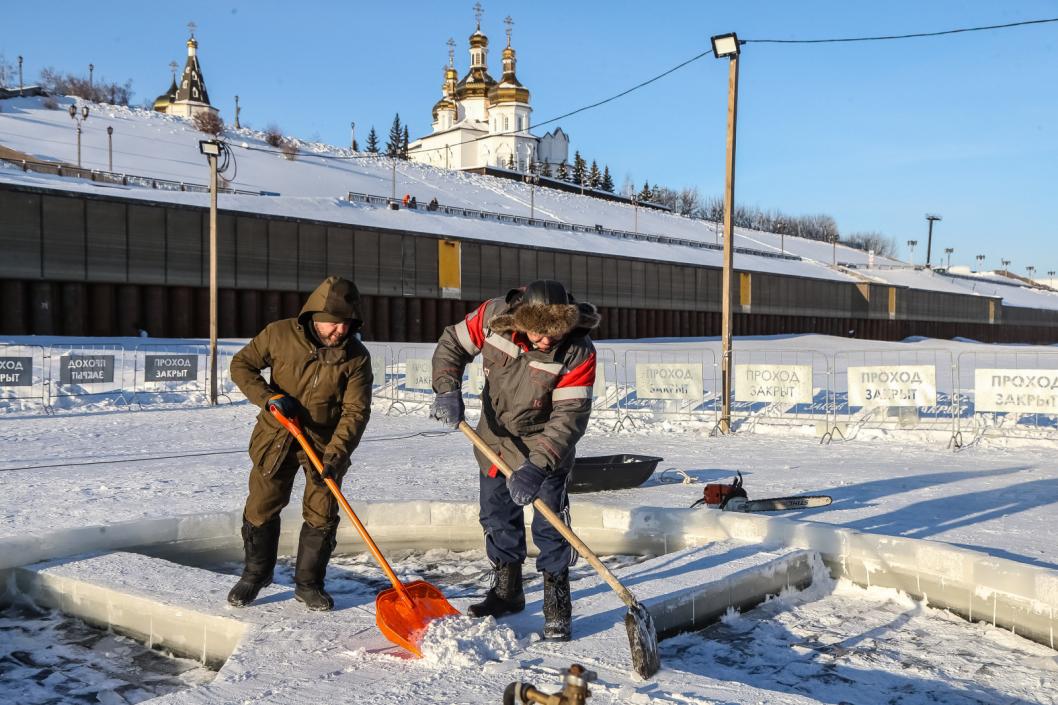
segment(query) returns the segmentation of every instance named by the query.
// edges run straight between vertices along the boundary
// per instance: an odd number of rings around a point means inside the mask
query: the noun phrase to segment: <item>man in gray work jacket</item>
[[[594,305],[576,302],[560,282],[539,279],[502,297],[486,301],[461,321],[444,329],[433,357],[433,388],[436,394],[431,416],[455,427],[463,418],[461,383],[465,367],[480,352],[486,381],[482,395],[483,410],[477,432],[515,471],[507,481],[481,453],[475,452],[481,470],[479,519],[485,533],[486,552],[495,569],[494,584],[483,601],[468,608],[471,615],[498,617],[525,609],[521,566],[526,557],[523,507],[539,497],[569,523],[568,481],[575,457],[575,446],[585,432],[590,414],[597,356],[589,334],[601,320]],[[568,569],[576,557],[569,543],[537,513],[532,522],[533,539],[540,552],[536,565],[544,576],[544,638],[558,641],[571,638],[571,604]]]

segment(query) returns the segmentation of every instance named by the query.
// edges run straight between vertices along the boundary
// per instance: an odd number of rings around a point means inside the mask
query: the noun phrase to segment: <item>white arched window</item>
[[[509,129],[509,120],[508,116],[504,116],[503,121],[503,127],[504,131],[510,130]]]

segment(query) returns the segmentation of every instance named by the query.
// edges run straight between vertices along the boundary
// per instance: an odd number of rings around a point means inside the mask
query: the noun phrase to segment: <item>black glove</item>
[[[544,480],[549,476],[547,472],[527,459],[522,465],[507,478],[506,484],[513,501],[520,506],[531,504],[536,497]]]
[[[325,455],[321,463],[323,472],[313,471],[312,476],[317,483],[325,486],[324,479],[330,479],[338,483],[343,473],[339,469],[340,465],[337,456],[331,455]]]
[[[300,407],[296,399],[285,393],[280,393],[269,398],[267,402],[267,407],[270,412],[274,409],[279,411],[285,417],[289,419],[295,419],[297,418]]]
[[[429,416],[454,429],[463,421],[465,408],[460,389],[436,394]]]

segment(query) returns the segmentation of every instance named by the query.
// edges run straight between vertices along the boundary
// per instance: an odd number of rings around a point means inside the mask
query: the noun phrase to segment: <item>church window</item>
[[[506,131],[509,130],[509,118],[505,115],[503,119],[504,121],[504,125],[503,129]]]

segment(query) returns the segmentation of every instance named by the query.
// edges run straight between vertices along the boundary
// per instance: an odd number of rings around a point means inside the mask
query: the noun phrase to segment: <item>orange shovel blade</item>
[[[390,588],[379,593],[376,599],[376,623],[383,635],[392,642],[406,649],[417,656],[422,657],[420,646],[422,636],[430,622],[441,618],[460,614],[447,600],[439,589],[424,581],[416,581],[404,585],[408,600],[395,588]]]

